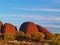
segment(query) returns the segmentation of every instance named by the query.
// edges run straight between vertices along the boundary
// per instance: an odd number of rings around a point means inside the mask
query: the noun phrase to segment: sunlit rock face
[[[53,34],[45,28],[39,25],[36,25],[38,29],[38,31],[43,33],[44,34]]]
[[[5,23],[4,26],[4,34],[15,34],[17,30],[16,26],[13,25],[8,23]]]
[[[20,30],[20,31],[24,31],[22,32],[29,34],[33,34],[38,32],[37,26],[32,22],[25,22],[21,25]]]

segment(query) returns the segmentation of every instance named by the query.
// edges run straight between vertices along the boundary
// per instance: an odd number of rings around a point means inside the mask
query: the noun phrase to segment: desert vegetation
[[[56,34],[54,34],[44,35],[44,34],[40,32],[33,34],[25,34],[25,33],[21,31],[17,31],[15,35],[13,34],[14,35],[10,34],[10,35],[5,34],[1,34],[0,32],[0,45],[11,45],[9,44],[14,45],[24,45],[22,44],[30,45],[31,43],[31,45],[35,44],[36,45],[42,45],[42,44],[46,45],[44,44],[49,45],[60,45],[60,35]]]

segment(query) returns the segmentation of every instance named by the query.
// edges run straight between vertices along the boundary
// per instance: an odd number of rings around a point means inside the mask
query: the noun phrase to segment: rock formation
[[[53,34],[50,32],[45,28],[39,25],[37,25],[32,22],[26,22],[22,24],[20,28],[20,30],[24,32],[25,33],[32,34],[33,33],[42,32],[44,34]]]
[[[25,22],[21,25],[20,30],[23,31],[24,33],[31,34],[39,32],[38,31],[37,27],[36,26],[33,22]]]
[[[24,22],[21,26],[19,30],[22,31],[27,34],[33,34],[39,32],[41,32],[45,34],[51,34],[51,32],[50,32],[45,28],[39,25],[34,24],[36,23],[30,22]],[[3,26],[3,24],[0,20],[0,32],[6,34],[15,34],[17,30],[16,26],[13,25],[9,23],[5,23]]]
[[[36,25],[38,29],[38,31],[43,33],[46,34],[51,34],[51,32],[50,32],[45,28],[39,25]]]
[[[0,20],[0,31],[1,33],[3,26],[3,24]]]
[[[16,26],[13,25],[8,23],[5,23],[4,26],[4,34],[15,34],[17,30]]]

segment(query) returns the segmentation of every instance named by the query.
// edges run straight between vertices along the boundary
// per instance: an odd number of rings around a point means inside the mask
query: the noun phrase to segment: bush
[[[30,39],[31,41],[31,35],[29,34],[25,34],[24,39],[25,40],[29,41]]]
[[[39,32],[35,34],[32,34],[31,36],[33,41],[41,42],[44,38],[45,35],[43,33]]]
[[[12,35],[6,35],[8,34],[4,35],[4,40],[14,40],[14,36]]]
[[[60,36],[57,36],[57,37],[49,41],[47,39],[47,43],[49,43],[51,45],[60,45]]]
[[[54,34],[46,34],[45,37],[46,40],[50,40],[56,37]]]
[[[16,34],[16,40],[20,41],[24,40],[24,34],[25,36],[24,32],[20,31],[17,31]]]

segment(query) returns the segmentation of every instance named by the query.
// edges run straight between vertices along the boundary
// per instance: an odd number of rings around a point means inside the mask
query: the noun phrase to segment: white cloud
[[[8,15],[0,15],[0,19],[13,20],[36,20],[40,21],[41,20],[52,21],[56,21],[60,22],[60,17],[57,16],[56,18],[56,16],[52,17],[45,16],[33,15],[25,14],[27,15],[23,14],[19,14],[19,15],[14,14],[10,14]]]
[[[9,15],[5,14],[7,15],[0,15],[0,20],[4,20],[15,21],[28,20],[36,20],[41,21],[41,20],[45,21],[54,22],[52,23],[59,22],[60,21],[60,17],[50,17],[42,16],[34,15],[30,15],[26,14],[25,16],[25,14],[21,15],[23,14],[17,15],[13,14]],[[56,25],[51,25],[46,23],[46,25],[43,24],[44,27],[53,28],[60,28],[60,26]],[[19,25],[18,22],[17,23],[16,21],[17,25]],[[2,19],[2,17],[3,17],[3,18]]]
[[[50,8],[13,8],[19,10],[23,10],[34,11],[42,11],[53,12],[60,12],[60,9],[56,9]]]
[[[50,25],[44,25],[44,27],[51,28],[60,28],[60,26],[58,25],[52,25],[48,24]]]

